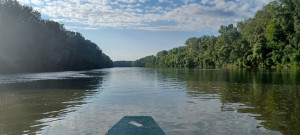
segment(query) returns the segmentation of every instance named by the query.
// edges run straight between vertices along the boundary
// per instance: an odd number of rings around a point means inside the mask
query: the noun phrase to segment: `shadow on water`
[[[179,82],[185,82],[187,87],[187,96],[194,99],[201,100],[220,99],[222,104],[221,111],[234,111],[240,113],[248,114],[261,122],[260,124],[265,128],[271,130],[279,131],[283,134],[296,134],[300,133],[300,70],[288,70],[282,69],[276,70],[232,69],[205,69],[183,70],[173,69],[175,70],[160,70],[159,74],[172,78],[176,78],[182,80]]]
[[[85,77],[74,77],[74,76],[57,79],[49,80],[30,81],[21,83],[14,83],[0,84],[0,134],[34,134],[41,130],[46,126],[48,122],[59,120],[65,115],[70,112],[74,111],[80,106],[87,103],[89,98],[96,94],[100,92],[99,88],[102,84],[102,79],[103,73],[96,71],[91,72],[83,73]]]

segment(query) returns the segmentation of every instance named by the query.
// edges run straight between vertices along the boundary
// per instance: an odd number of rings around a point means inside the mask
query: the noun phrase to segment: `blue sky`
[[[70,30],[82,33],[88,39],[94,42],[113,60],[134,60],[149,55],[155,55],[158,51],[171,49],[179,46],[183,46],[186,39],[190,37],[199,37],[203,35],[216,35],[220,25],[227,25],[231,23],[236,24],[236,22],[253,16],[255,13],[272,0],[172,0],[85,0],[18,0],[23,4],[31,6],[42,13],[42,18],[49,19],[65,24],[66,28]]]

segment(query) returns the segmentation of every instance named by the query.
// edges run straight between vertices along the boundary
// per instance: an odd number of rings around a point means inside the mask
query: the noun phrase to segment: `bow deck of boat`
[[[151,116],[125,116],[115,125],[109,130],[108,131],[106,135],[166,135],[164,132],[154,120]]]

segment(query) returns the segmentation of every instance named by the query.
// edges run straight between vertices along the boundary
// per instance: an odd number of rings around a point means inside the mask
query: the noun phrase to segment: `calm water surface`
[[[164,131],[169,135],[230,134],[300,134],[300,70],[260,70],[238,69],[193,69],[189,70],[177,69],[124,68],[107,69],[88,71],[27,74],[0,75],[0,135],[29,134],[100,134],[104,134],[124,116],[140,115],[153,117]]]

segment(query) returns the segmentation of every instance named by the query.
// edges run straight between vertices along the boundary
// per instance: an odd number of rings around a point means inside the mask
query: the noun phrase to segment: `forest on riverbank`
[[[219,31],[219,36],[209,36],[205,35],[200,37],[193,37],[186,40],[185,45],[168,51],[164,50],[157,53],[156,55],[148,56],[135,61],[132,64],[133,66],[142,67],[210,67],[239,66],[240,67],[299,67],[300,65],[300,2],[297,0],[280,0],[271,2],[264,7],[263,9],[258,11],[253,18],[246,19],[237,23],[236,26],[232,24],[225,26],[221,25]]]
[[[104,68],[113,66],[113,63],[109,57],[105,54],[102,51],[96,44],[84,38],[80,33],[67,30],[64,25],[50,20],[45,20],[41,18],[41,14],[30,7],[22,5],[17,0],[0,0],[0,72],[39,72],[52,71],[75,70],[82,70]]]

